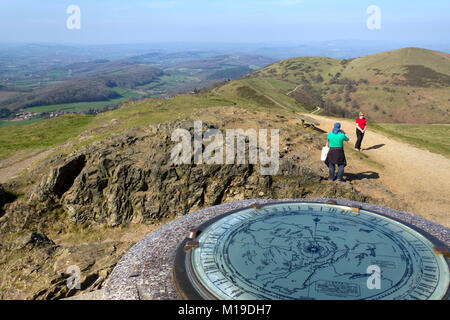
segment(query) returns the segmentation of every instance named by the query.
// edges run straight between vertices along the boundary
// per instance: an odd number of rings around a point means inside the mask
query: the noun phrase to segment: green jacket
[[[327,139],[329,142],[329,147],[332,148],[343,147],[343,141],[349,141],[349,139],[344,133],[340,132],[337,135],[331,132],[329,133],[328,134]]]

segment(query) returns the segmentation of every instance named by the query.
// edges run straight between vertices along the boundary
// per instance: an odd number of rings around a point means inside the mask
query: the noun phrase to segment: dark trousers
[[[335,165],[330,163],[329,164],[329,179],[331,180],[335,180]],[[339,180],[343,180],[343,177],[345,165],[343,164],[338,166],[338,170],[337,179]]]
[[[361,150],[361,144],[364,137],[364,133],[363,133],[358,129],[356,129],[357,140],[355,146],[356,149]]]

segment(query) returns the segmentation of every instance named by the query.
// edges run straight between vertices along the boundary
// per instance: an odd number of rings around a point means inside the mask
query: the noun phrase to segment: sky
[[[446,0],[348,0],[176,0],[38,0],[0,0],[0,42],[31,42],[97,44],[171,42],[211,42],[244,43],[294,42],[338,40],[390,41],[441,43],[450,44],[450,1]],[[377,5],[380,10],[381,29],[368,29],[367,21],[371,15],[366,12],[370,5]],[[67,21],[71,15],[66,12],[70,4],[80,7],[80,29],[68,29]]]

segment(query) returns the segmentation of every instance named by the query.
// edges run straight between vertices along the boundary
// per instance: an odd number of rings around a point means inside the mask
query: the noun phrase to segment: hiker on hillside
[[[356,120],[356,130],[357,140],[355,146],[355,150],[360,151],[361,151],[361,144],[364,137],[365,132],[367,128],[367,122],[364,113],[360,112],[359,115],[359,116]]]
[[[343,146],[343,141],[350,141],[350,139],[346,136],[345,132],[341,130],[341,123],[335,123],[332,132],[328,133],[327,139],[329,144],[329,150],[325,162],[329,169],[329,180],[334,181],[335,179],[335,166],[338,166],[337,180],[343,182],[344,169],[347,164]]]

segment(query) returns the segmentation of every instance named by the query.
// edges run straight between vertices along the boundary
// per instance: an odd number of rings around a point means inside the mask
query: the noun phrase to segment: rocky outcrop
[[[30,186],[24,196],[5,207],[5,214],[0,219],[0,264],[2,268],[0,298],[52,299],[69,297],[79,292],[66,287],[68,265],[78,265],[82,271],[81,291],[99,290],[107,276],[123,253],[131,246],[132,242],[92,240],[102,228],[117,227],[126,228],[133,225],[150,224],[166,219],[184,215],[202,208],[222,203],[251,198],[280,198],[323,197],[345,198],[362,202],[367,199],[362,193],[356,192],[350,184],[342,185],[327,182],[325,166],[316,160],[322,146],[322,139],[317,132],[286,124],[284,119],[275,117],[277,126],[283,128],[280,149],[280,174],[273,176],[260,175],[259,164],[229,165],[174,165],[170,157],[174,144],[170,139],[174,129],[183,128],[193,133],[193,120],[180,120],[129,130],[121,134],[116,134],[82,148],[66,156],[59,154],[39,165],[29,176]],[[63,239],[69,235],[78,236],[80,230],[93,229],[85,243],[81,244],[69,243]],[[234,123],[241,116],[237,114],[235,119],[217,119],[203,124],[205,130],[209,128],[223,129],[224,123]]]
[[[66,160],[64,164],[56,168],[52,168],[42,181],[34,187],[33,191],[29,195],[28,200],[32,202],[55,200],[61,198],[61,196],[71,188],[76,177],[80,174],[86,163],[86,156],[83,154],[77,154]]]
[[[300,197],[317,192],[312,187],[322,179],[320,170],[308,164],[308,154],[299,150],[292,154],[284,155],[280,162],[280,171],[278,176],[262,176],[259,171],[259,166],[251,164],[241,165],[175,165],[171,163],[170,154],[174,145],[171,140],[171,133],[178,128],[186,128],[193,132],[193,121],[186,120],[156,125],[145,129],[135,129],[123,135],[117,135],[96,143],[78,151],[57,167],[53,168],[42,179],[26,196],[28,203],[38,203],[47,207],[61,206],[67,214],[69,219],[76,224],[99,224],[111,226],[126,225],[133,223],[150,223],[169,216],[180,216],[206,206],[211,206],[228,201],[259,197],[277,198],[290,197]],[[216,128],[215,124],[205,123],[204,128]],[[308,133],[305,139],[313,142],[313,136]]]

